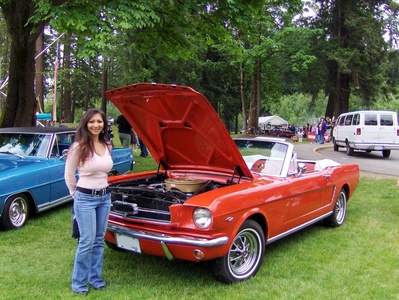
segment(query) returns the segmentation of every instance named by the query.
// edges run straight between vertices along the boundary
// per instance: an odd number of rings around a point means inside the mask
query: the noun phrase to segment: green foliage
[[[337,80],[330,71],[339,66],[341,73],[351,76],[349,108],[378,107],[397,107],[395,94],[399,93],[398,84],[398,50],[391,50],[387,60],[384,50],[385,45],[381,29],[388,25],[391,46],[397,33],[397,12],[390,0],[386,6],[378,5],[385,1],[348,1],[345,24],[348,33],[345,40],[336,36],[334,13],[339,1],[320,0],[310,1],[222,1],[211,3],[201,0],[179,1],[144,0],[134,1],[126,0],[89,2],[85,0],[69,1],[35,1],[36,9],[31,21],[40,24],[49,22],[51,33],[58,36],[54,31],[73,33],[70,40],[61,39],[60,44],[69,42],[72,49],[70,69],[59,69],[59,88],[71,91],[73,107],[76,111],[75,119],[79,118],[84,107],[98,105],[102,90],[102,74],[104,63],[108,72],[108,88],[140,82],[174,83],[191,86],[203,93],[210,101],[229,129],[241,111],[240,76],[242,71],[244,79],[243,86],[248,108],[251,99],[258,95],[257,84],[260,84],[260,115],[278,114],[295,125],[325,114],[327,102],[324,98],[337,90],[333,83]],[[53,63],[56,52],[54,45],[46,54],[45,82],[47,98],[51,102],[52,94]],[[304,15],[303,4],[315,8],[317,13],[310,18]],[[308,98],[305,102],[312,109],[303,111],[302,104],[296,105],[297,96]],[[7,53],[6,36],[0,40],[1,53]],[[257,73],[261,74],[259,82],[255,80]],[[118,114],[113,110],[110,115]]]
[[[282,96],[279,101],[277,101],[271,105],[271,115],[277,115],[288,121],[291,125],[304,125],[308,123],[311,124],[315,123],[317,119],[324,115],[327,99],[323,93],[319,93],[318,97],[314,101],[310,95],[296,93],[292,95]]]
[[[131,1],[127,0],[107,1],[105,0],[90,2],[82,0],[76,1],[61,1],[62,5],[56,6],[52,5],[52,2],[38,1],[35,15],[32,18],[32,22],[38,23],[43,21],[49,22],[51,26],[57,30],[76,34],[80,38],[76,41],[81,45],[79,55],[83,57],[93,57],[104,51],[111,45],[116,42],[116,32],[121,30],[135,28],[141,29],[145,27],[152,26],[160,21],[153,8],[148,1]]]
[[[320,64],[326,64],[321,75],[324,80],[324,84],[317,79],[319,72],[314,73],[310,68],[309,76],[319,81],[319,87],[325,90],[327,94],[331,95],[331,99],[340,99],[334,108],[346,109],[348,99],[352,94],[360,96],[364,106],[371,106],[383,89],[387,80],[384,65],[386,61],[386,49],[388,45],[384,39],[384,32],[386,25],[384,19],[390,20],[390,14],[397,15],[396,5],[391,1],[357,1],[353,0],[347,1],[316,0],[312,2],[317,6],[317,16],[311,20],[314,27],[319,28],[325,28],[325,32],[315,43],[314,50]],[[398,27],[390,32],[398,32]],[[340,110],[334,114],[340,114]],[[331,112],[332,107],[328,107]],[[334,96],[338,93],[338,97]]]

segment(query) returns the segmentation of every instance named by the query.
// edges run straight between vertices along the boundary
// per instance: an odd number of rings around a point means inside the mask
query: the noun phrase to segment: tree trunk
[[[337,117],[338,116],[334,115],[335,105],[335,94],[334,96],[331,92],[328,96],[328,101],[326,110],[325,115],[327,117],[328,117],[332,118],[333,116]]]
[[[246,100],[245,93],[244,76],[243,65],[241,61],[240,63],[240,87],[241,97],[242,109],[243,127],[244,130],[248,129],[248,120],[246,108]]]
[[[105,92],[107,91],[107,82],[108,78],[107,67],[104,56],[103,58],[102,73],[102,104],[101,108],[106,115],[107,113],[107,100],[105,96]]]
[[[250,127],[257,127],[258,123],[258,118],[256,117],[257,113],[257,99],[256,95],[257,87],[256,82],[257,84],[257,70],[255,69],[253,76],[252,82],[253,82],[251,91],[252,91],[250,106],[249,113],[249,123]]]
[[[7,4],[2,3],[1,6],[6,23],[12,40],[11,44],[9,78],[8,88],[6,100],[2,114],[0,123],[0,127],[35,126],[36,122],[35,114],[37,106],[34,90],[35,68],[35,56],[36,42],[37,38],[45,24],[40,24],[35,27],[28,21],[33,14],[35,6],[33,0],[27,0],[25,1],[18,1],[18,3],[7,2]]]
[[[87,76],[86,79],[86,90],[84,104],[84,112],[86,112],[87,111],[89,107],[90,93],[91,85],[90,76]],[[92,61],[90,57],[88,64],[88,69],[91,70],[91,63]]]
[[[37,102],[38,108],[37,107],[37,112],[44,112],[43,80],[43,72],[44,54],[40,52],[44,51],[43,50],[44,40],[44,34],[43,30],[42,30],[36,41],[36,55],[38,55],[36,59],[36,67],[35,72],[36,70],[35,81],[35,98]]]
[[[348,104],[349,100],[349,94],[350,84],[349,79],[350,81],[349,75],[340,73],[339,76],[339,90],[338,97],[336,102],[335,111],[337,116],[342,113],[347,112],[349,108]]]
[[[336,75],[331,77],[334,78],[335,76],[335,87],[332,92],[336,96],[330,98],[335,98],[334,103],[334,116],[337,116],[342,113],[348,111],[349,104],[350,86],[350,79],[349,75],[342,73],[340,68],[338,62],[335,62],[335,66],[333,70],[332,69],[332,73]],[[350,38],[349,33],[345,25],[346,15],[345,17],[345,12],[349,10],[347,6],[351,5],[350,1],[346,0],[344,1],[336,1],[336,5],[335,10],[333,15],[334,17],[335,30],[334,35],[338,38],[342,40],[343,48],[348,48],[347,41]]]
[[[248,118],[246,109],[247,103],[246,105],[245,86],[245,81],[243,67],[243,63],[241,62],[239,63],[240,75],[240,91],[241,95],[242,111],[243,124],[242,129],[244,130],[248,129]],[[238,35],[238,40],[241,41],[242,33],[241,29],[237,31]]]
[[[261,111],[261,96],[262,78],[261,74],[262,70],[261,63],[261,59],[258,55],[257,62],[257,75],[256,79],[257,85],[256,83],[257,89],[256,95],[257,99],[257,107],[256,114],[257,112],[256,121],[256,125],[257,127],[259,122],[258,122]]]
[[[63,92],[63,116],[65,120],[65,122],[72,123],[73,121],[71,99],[71,90],[72,88],[70,83],[71,73],[70,71],[71,67],[71,37],[68,33],[66,36],[65,34],[64,51],[64,65],[63,63],[65,74],[65,78],[64,83],[65,81]]]

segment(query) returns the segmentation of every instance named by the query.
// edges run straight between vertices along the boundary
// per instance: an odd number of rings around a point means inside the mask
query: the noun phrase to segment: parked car
[[[64,180],[65,152],[74,140],[76,130],[65,127],[13,127],[13,128],[0,128],[0,229],[16,229],[25,225],[30,214],[44,211],[72,200]],[[113,149],[114,165],[109,175],[123,174],[131,171],[133,161],[131,149]]]
[[[311,161],[299,161],[294,150],[294,145],[281,139],[264,137],[232,139],[226,128],[210,104],[202,94],[188,87],[173,85],[142,83],[108,91],[106,95],[123,114],[141,138],[159,165],[157,170],[118,176],[109,178],[112,206],[105,239],[109,248],[196,262],[210,261],[214,276],[222,282],[229,283],[245,280],[256,274],[261,266],[266,245],[314,223],[323,220],[328,226],[340,227],[345,221],[347,202],[357,187],[359,176],[359,165],[341,165],[331,160]]]
[[[333,135],[334,151],[339,151],[339,147],[344,147],[348,156],[352,156],[354,154],[354,150],[360,150],[368,152],[375,151],[381,151],[384,158],[388,158],[391,154],[391,150],[399,150],[399,131],[398,116],[396,112],[392,111],[385,111],[368,110],[364,111],[355,111],[341,114],[338,118],[333,129]]]
[[[275,126],[269,129],[266,129],[264,135],[267,136],[274,137],[291,138],[295,135],[293,131],[283,127]]]

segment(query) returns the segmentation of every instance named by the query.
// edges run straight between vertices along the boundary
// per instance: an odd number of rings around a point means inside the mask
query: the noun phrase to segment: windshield
[[[37,134],[31,134],[9,133],[4,133],[0,135],[0,153],[5,153],[12,154],[20,156],[25,156],[46,157],[49,143],[51,139],[51,135]]]
[[[281,176],[284,164],[285,159],[287,154],[288,146],[284,144],[277,142],[272,141],[240,140],[234,140],[243,157],[246,164],[251,171],[264,174],[270,175]]]

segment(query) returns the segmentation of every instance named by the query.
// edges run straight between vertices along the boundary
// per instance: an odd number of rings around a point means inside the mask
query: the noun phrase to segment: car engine
[[[181,204],[191,197],[210,190],[216,189],[221,187],[221,185],[211,180],[180,178],[172,179],[161,176],[154,176],[152,177],[140,178],[110,185],[111,195],[111,214],[115,214],[120,215],[126,218],[153,220],[159,222],[170,222],[170,214],[169,207],[173,204]]]

